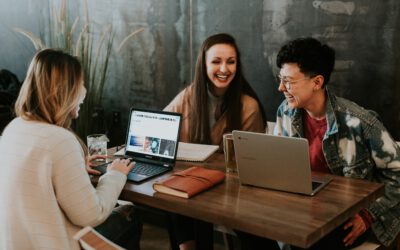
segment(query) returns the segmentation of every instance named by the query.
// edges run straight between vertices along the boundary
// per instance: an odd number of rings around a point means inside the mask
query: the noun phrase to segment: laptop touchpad
[[[130,180],[139,182],[141,181],[148,177],[148,176],[135,173],[129,173],[127,177],[129,181]]]

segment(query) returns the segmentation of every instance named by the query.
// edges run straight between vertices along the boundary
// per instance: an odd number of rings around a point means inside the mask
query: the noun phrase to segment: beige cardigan
[[[93,187],[85,168],[85,160],[79,143],[71,132],[63,128],[43,123],[24,120],[16,117],[8,126],[3,133],[0,143],[0,159],[1,165],[0,172],[0,249],[80,249],[79,244],[71,237],[84,226],[97,226],[109,216],[126,181],[126,176],[116,171],[110,171],[101,177],[96,188]]]
[[[192,98],[191,84],[182,91],[172,100],[170,104],[165,107],[165,111],[177,112],[182,114],[182,126],[180,136],[180,141],[189,142],[189,125],[191,121],[190,106],[190,101]],[[261,111],[258,104],[256,100],[251,97],[247,95],[242,95],[242,103],[243,103],[241,112],[242,118],[242,125],[240,129],[241,130],[265,133],[265,124],[263,122]],[[226,116],[227,115],[223,114],[214,125],[211,130],[211,138],[212,144],[217,145],[222,145],[222,137],[224,132],[226,128]]]

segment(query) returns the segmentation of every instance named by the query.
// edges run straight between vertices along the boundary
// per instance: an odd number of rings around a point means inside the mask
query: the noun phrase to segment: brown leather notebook
[[[221,171],[217,170],[207,169],[203,167],[195,166],[185,170],[175,173],[165,180],[153,184],[153,189],[158,192],[172,195],[184,198],[189,198],[223,181],[225,177],[225,173]]]

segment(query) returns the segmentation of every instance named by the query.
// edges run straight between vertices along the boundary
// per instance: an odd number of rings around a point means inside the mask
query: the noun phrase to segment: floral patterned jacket
[[[400,148],[380,121],[376,113],[365,109],[350,101],[333,95],[326,89],[327,100],[326,107],[327,130],[323,139],[323,152],[329,168],[333,174],[347,177],[364,179],[385,184],[385,194],[370,205],[367,209],[374,218],[372,229],[378,240],[383,244],[387,246],[394,240],[400,230]],[[304,137],[302,117],[304,109],[290,109],[285,99],[278,109],[274,135],[297,137]]]

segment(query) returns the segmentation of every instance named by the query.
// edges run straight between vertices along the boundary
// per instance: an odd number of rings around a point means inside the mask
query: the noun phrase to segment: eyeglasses
[[[301,81],[315,77],[315,76],[303,78],[302,79],[294,80],[292,81],[288,80],[286,76],[277,75],[277,80],[279,84],[282,83],[283,83],[283,84],[287,90],[290,90],[291,89],[291,85],[297,82]]]

